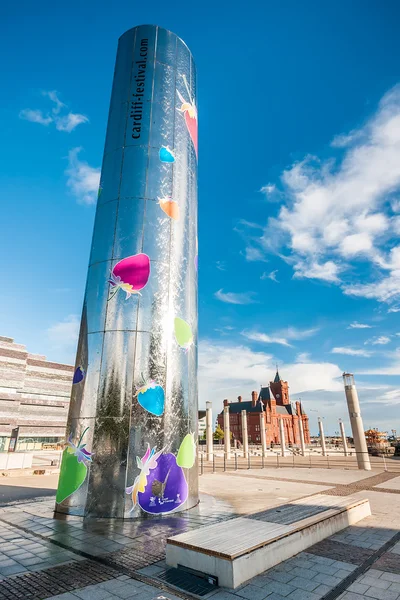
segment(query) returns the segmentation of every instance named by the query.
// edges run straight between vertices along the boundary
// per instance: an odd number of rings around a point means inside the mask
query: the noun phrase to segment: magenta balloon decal
[[[140,294],[140,290],[146,286],[150,276],[150,258],[145,254],[141,253],[123,259],[116,264],[111,272],[109,283],[113,289],[109,298],[110,301],[121,288],[126,294],[126,299],[130,298],[132,294]]]

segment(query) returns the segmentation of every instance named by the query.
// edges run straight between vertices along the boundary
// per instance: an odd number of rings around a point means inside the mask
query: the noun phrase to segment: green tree
[[[214,432],[214,440],[220,441],[224,439],[224,432],[222,429],[219,424],[218,424]]]

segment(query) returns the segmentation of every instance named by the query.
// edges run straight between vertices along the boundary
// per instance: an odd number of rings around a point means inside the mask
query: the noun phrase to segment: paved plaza
[[[250,471],[206,473],[200,478],[201,502],[197,508],[180,514],[129,522],[97,520],[86,522],[77,517],[53,519],[54,498],[39,496],[38,476],[35,481],[39,497],[34,500],[11,502],[0,507],[0,600],[10,600],[15,598],[35,600],[105,600],[134,598],[138,600],[174,600],[180,598],[211,598],[215,600],[285,600],[354,600],[369,599],[400,600],[400,478],[398,474],[381,471],[364,472],[329,469],[298,469],[255,469]],[[318,493],[367,497],[371,503],[372,516],[336,534],[247,582],[234,591],[214,588],[201,589],[189,584],[186,592],[171,585],[165,563],[165,543],[169,536],[246,514],[264,510]],[[40,477],[44,489],[55,488],[57,476]],[[0,484],[30,486],[29,478],[14,482],[9,478]]]

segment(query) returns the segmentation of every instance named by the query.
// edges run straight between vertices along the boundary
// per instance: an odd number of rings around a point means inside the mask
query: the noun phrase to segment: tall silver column
[[[343,377],[346,397],[354,442],[358,466],[359,469],[367,470],[371,470],[371,466],[364,432],[364,428],[361,414],[359,401],[353,374],[349,373],[343,373]]]
[[[196,450],[197,430],[197,143],[196,72],[190,50],[176,35],[159,27],[145,25],[128,30],[119,40],[96,214],[67,430],[68,444],[64,452],[55,511],[93,517],[129,518],[151,514],[164,514],[192,507],[198,503],[198,479]]]
[[[341,418],[339,420],[340,431],[342,439],[344,456],[347,456],[348,454],[347,440],[346,438],[344,424]]]
[[[322,452],[322,456],[326,456],[326,445],[324,431],[323,422],[321,417],[318,417],[318,423],[320,436],[321,448]]]
[[[241,411],[242,430],[243,452],[243,456],[244,458],[248,458],[248,452],[249,454],[248,445],[248,435],[247,418],[247,414],[245,410]]]
[[[224,406],[224,450],[226,459],[229,460],[231,457],[231,450],[230,427],[230,421],[229,406]]]

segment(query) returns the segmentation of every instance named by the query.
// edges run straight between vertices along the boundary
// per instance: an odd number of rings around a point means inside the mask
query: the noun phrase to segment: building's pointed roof
[[[274,383],[279,383],[281,380],[278,369],[277,367],[276,375],[275,376]]]

